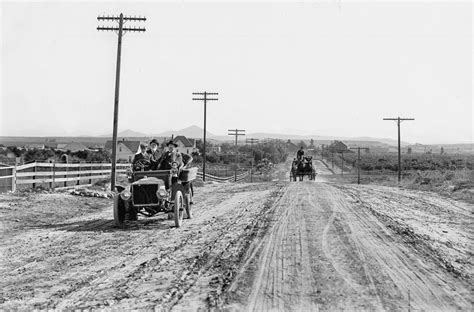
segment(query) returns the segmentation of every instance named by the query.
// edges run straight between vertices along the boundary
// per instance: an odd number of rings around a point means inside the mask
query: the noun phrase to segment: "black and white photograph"
[[[0,311],[474,311],[474,209],[473,2],[453,0],[241,0],[121,0],[0,0]]]

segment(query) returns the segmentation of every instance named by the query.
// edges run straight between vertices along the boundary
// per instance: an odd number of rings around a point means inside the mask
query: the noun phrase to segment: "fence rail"
[[[26,189],[41,186],[46,188],[67,187],[65,186],[80,185],[82,181],[87,181],[90,185],[92,181],[110,177],[111,169],[111,163],[75,163],[71,164],[61,163],[52,163],[34,162],[28,164],[17,166],[8,166],[0,167],[0,193],[11,191],[15,191],[19,188]],[[236,176],[222,177],[206,174],[206,181],[225,182],[242,181],[250,175],[250,171],[246,171]],[[124,174],[130,166],[130,164],[117,163],[117,173]],[[198,178],[202,180],[203,176],[202,172],[197,173]]]
[[[110,174],[111,163],[74,163],[70,164],[64,163],[55,163],[33,162],[32,163],[16,166],[10,166],[0,167],[0,192],[14,191],[20,188],[24,189],[33,188],[40,186],[47,188],[53,188],[84,184],[85,180],[89,185],[94,180],[108,178]],[[117,173],[125,173],[130,164],[117,163]]]
[[[234,181],[238,182],[243,180],[247,178],[250,174],[249,170],[245,172],[240,174],[236,176],[234,175],[227,177],[219,177],[208,174],[206,174],[206,181],[223,182],[230,182]],[[202,172],[198,172],[197,175],[201,180],[203,178],[203,174]]]

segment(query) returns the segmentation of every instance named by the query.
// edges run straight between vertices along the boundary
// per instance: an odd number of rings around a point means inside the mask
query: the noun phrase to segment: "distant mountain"
[[[244,138],[239,138],[240,142],[245,141],[245,138],[256,138],[261,140],[264,139],[276,139],[296,141],[308,141],[312,139],[316,141],[330,141],[337,140],[351,142],[358,141],[373,142],[377,142],[393,146],[398,146],[398,141],[396,140],[383,138],[361,137],[343,137],[331,136],[309,135],[282,134],[272,133],[260,133],[247,133]],[[216,136],[212,138],[214,139],[224,141],[232,141],[233,139],[226,136]],[[402,147],[411,144],[403,141],[401,143]]]
[[[181,135],[185,136],[188,138],[202,138],[203,136],[203,129],[198,126],[194,125],[180,130],[175,130],[163,132],[158,134],[154,134],[153,137],[171,137],[173,134],[176,138],[176,136]],[[215,137],[215,135],[207,131],[206,134],[207,138]]]
[[[128,129],[127,130],[123,130],[125,131],[118,132],[118,137],[148,137],[148,135],[144,133],[139,132]],[[112,134],[107,134],[109,135],[101,135],[101,137],[112,137]]]
[[[245,137],[239,137],[239,142],[245,141],[245,138],[256,138],[261,140],[265,138],[298,141],[308,141],[313,138],[316,141],[331,141],[336,140],[354,142],[354,141],[377,142],[393,146],[397,146],[397,140],[384,138],[360,137],[345,137],[331,136],[309,135],[282,134],[278,133],[270,133],[259,132],[255,133],[247,133]],[[195,125],[191,126],[180,130],[173,130],[151,135],[127,129],[118,133],[118,137],[150,137],[161,138],[182,135],[188,138],[203,138],[203,129]],[[229,137],[228,135],[216,135],[208,131],[207,132],[207,138],[209,139],[221,141],[233,141],[233,137]],[[412,143],[402,141],[401,146],[407,146]],[[102,135],[101,137],[110,137],[113,135]]]

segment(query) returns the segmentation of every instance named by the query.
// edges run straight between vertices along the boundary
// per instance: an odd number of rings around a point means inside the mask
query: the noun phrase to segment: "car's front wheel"
[[[113,208],[115,225],[122,228],[124,225],[125,220],[126,210],[123,200],[120,197],[118,194],[114,196],[114,204]]]

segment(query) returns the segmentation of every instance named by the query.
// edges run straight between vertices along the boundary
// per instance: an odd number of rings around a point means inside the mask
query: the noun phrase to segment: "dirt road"
[[[111,201],[107,199],[77,197],[66,194],[54,194],[0,195],[0,216],[2,220],[0,280],[0,310],[18,309],[28,311],[32,309],[75,309],[79,308],[150,309],[169,310],[180,301],[185,293],[192,292],[193,298],[189,303],[191,308],[194,301],[205,307],[207,301],[212,300],[214,291],[213,282],[219,290],[224,281],[221,275],[234,271],[233,267],[238,265],[259,224],[265,220],[267,212],[281,195],[282,186],[277,183],[255,184],[230,184],[210,185],[196,189],[193,220],[186,220],[182,228],[177,229],[163,216],[131,222],[127,230],[116,229],[112,220]],[[206,286],[202,293],[195,285],[203,282]]]
[[[473,222],[472,205],[446,199],[434,194],[382,187],[329,183],[324,177],[333,173],[322,163],[315,161],[319,173],[316,182],[288,182],[288,172],[283,166],[275,172],[285,182],[208,184],[196,190],[193,220],[185,220],[184,226],[178,229],[163,216],[131,222],[126,230],[119,230],[113,226],[110,200],[59,194],[0,195],[1,240],[0,247],[0,310],[63,309],[100,309],[127,310],[132,309],[189,311],[215,309],[259,311],[264,310],[427,310],[472,310]]]
[[[407,241],[407,237],[395,233],[400,228],[391,228],[358,200],[345,194],[341,188],[324,183],[303,182],[291,184],[276,206],[272,219],[272,225],[264,239],[256,242],[252,253],[246,259],[239,274],[229,289],[224,306],[251,311],[272,310],[297,310],[301,311],[316,310],[364,309],[375,310],[407,310],[409,306],[415,310],[449,310],[456,309],[469,310],[472,306],[469,282],[454,274],[436,260],[432,250],[424,248],[423,242]],[[469,250],[465,248],[462,252],[464,261],[470,262],[468,266],[472,268]],[[468,235],[462,228],[467,225],[467,220],[453,228]],[[425,241],[431,240],[426,236]]]

